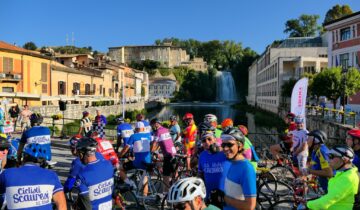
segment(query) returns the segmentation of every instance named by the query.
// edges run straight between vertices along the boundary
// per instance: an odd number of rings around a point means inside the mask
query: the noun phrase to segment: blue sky
[[[274,40],[286,38],[287,35],[283,33],[286,20],[298,17],[302,14],[319,14],[321,24],[328,9],[337,4],[348,4],[355,12],[360,10],[360,0],[345,0],[341,1],[329,0],[201,0],[105,0],[98,1],[92,0],[0,0],[0,40],[11,43],[15,43],[21,46],[28,41],[33,41],[38,46],[53,46],[66,45],[66,37],[68,33],[70,44],[73,32],[76,46],[91,46],[95,49],[107,53],[108,47],[126,45],[146,45],[153,44],[154,40],[169,37],[176,37],[182,39],[192,38],[202,41],[207,41],[215,39],[222,40],[232,40],[242,43],[244,47],[250,47],[259,53],[263,52],[266,46]]]

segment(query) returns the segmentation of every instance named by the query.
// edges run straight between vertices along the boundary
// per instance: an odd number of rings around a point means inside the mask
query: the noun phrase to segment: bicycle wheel
[[[151,182],[153,186],[155,191],[154,193],[156,193],[160,194],[164,192],[167,192],[169,188],[169,186],[168,186],[161,180],[155,179],[151,179]]]
[[[297,208],[297,206],[293,200],[281,200],[283,201],[279,201],[270,206],[269,210],[296,210]]]
[[[282,181],[288,184],[290,184],[295,180],[296,176],[296,175],[289,167],[277,165],[270,168],[270,172],[278,179],[276,180]]]
[[[119,193],[121,194],[121,203],[125,205],[126,209],[138,209],[140,207],[139,202],[136,196],[131,190],[128,190],[124,192]]]

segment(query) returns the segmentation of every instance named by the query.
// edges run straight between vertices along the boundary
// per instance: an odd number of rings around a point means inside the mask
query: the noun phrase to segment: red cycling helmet
[[[245,137],[246,136],[248,135],[248,131],[247,127],[243,125],[239,125],[238,127]]]
[[[360,139],[360,130],[358,129],[351,129],[353,130],[350,130],[346,133],[349,135],[353,138],[355,138]]]
[[[295,119],[296,115],[294,113],[288,112],[286,116],[286,117],[292,121]]]
[[[193,114],[189,113],[187,113],[183,116],[183,120],[192,119],[193,119]]]

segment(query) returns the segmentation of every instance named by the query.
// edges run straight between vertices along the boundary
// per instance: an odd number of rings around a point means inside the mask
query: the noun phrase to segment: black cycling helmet
[[[120,118],[116,118],[116,123],[119,124],[126,122],[125,121],[123,117],[118,117]]]
[[[157,123],[161,124],[161,122],[158,118],[154,118],[150,121],[150,125],[155,125],[153,124]]]
[[[198,126],[198,131],[199,129],[200,133],[202,132],[209,131],[214,131],[217,129],[209,122],[203,122]]]
[[[171,115],[169,119],[171,121],[177,121],[177,116],[173,115]]]
[[[307,134],[309,136],[313,136],[314,138],[314,144],[324,144],[327,140],[327,135],[324,131],[316,129],[317,130],[314,130]]]
[[[86,153],[95,153],[96,149],[98,144],[97,141],[92,138],[86,137],[82,137],[78,143],[77,142],[76,148],[77,152]]]
[[[8,140],[5,138],[1,136],[0,137],[0,148],[3,149],[9,149],[10,148],[10,144]]]
[[[223,140],[227,138],[229,136],[233,137],[236,141],[241,142],[243,145],[245,141],[245,138],[243,134],[238,128],[234,127],[232,128],[231,128],[227,130],[222,133],[222,138],[224,138]]]
[[[31,113],[30,120],[30,121],[32,125],[36,124],[40,125],[43,121],[43,118],[40,113],[33,113],[32,115]]]

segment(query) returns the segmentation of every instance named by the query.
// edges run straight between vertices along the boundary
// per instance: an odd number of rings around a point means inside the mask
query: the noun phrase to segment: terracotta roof
[[[33,53],[32,51],[24,49],[25,48],[21,48],[11,44],[1,41],[0,42],[0,48],[5,49],[16,51],[28,53]]]

